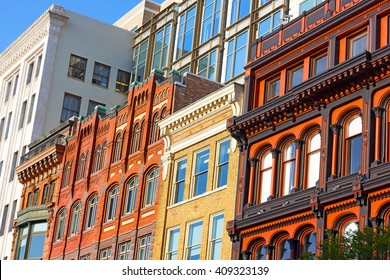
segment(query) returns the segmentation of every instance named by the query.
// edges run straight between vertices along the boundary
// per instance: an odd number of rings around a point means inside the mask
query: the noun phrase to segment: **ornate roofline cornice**
[[[43,13],[31,26],[27,29],[12,43],[0,54],[0,76],[13,66],[29,51],[38,45],[44,37],[48,35],[50,28],[47,24],[50,23],[55,23],[61,26],[66,23],[69,17],[66,16],[64,8],[60,6],[53,4],[50,8]]]
[[[206,116],[223,107],[230,106],[234,106],[233,115],[240,114],[241,108],[237,108],[236,103],[239,103],[242,98],[243,92],[242,86],[238,84],[234,83],[230,85],[222,88],[211,94],[210,94],[177,112],[168,117],[159,123],[163,135],[170,134],[192,123],[197,120]]]
[[[228,128],[232,135],[237,131],[242,131],[248,138],[270,128],[274,130],[278,125],[289,120],[295,121],[298,116],[313,110],[324,108],[330,103],[338,99],[364,88],[375,86],[376,82],[384,78],[390,71],[390,45],[372,54],[367,52],[343,63],[317,77],[310,79],[289,93],[268,104],[259,107],[239,117],[228,120]]]

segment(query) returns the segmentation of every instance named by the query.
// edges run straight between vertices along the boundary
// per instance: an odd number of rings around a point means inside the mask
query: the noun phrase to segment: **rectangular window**
[[[7,218],[9,205],[7,205],[9,204],[5,205],[3,211],[3,215],[1,225],[0,232],[0,236],[4,235],[4,232]]]
[[[7,125],[5,133],[4,139],[5,141],[8,137],[9,132],[11,124],[12,114],[12,112],[10,112],[8,116]]]
[[[2,174],[3,165],[3,161],[1,161],[0,164],[0,178]]]
[[[362,33],[364,34],[360,34],[354,37],[349,39],[350,52],[349,50],[349,52],[350,58],[354,57],[366,51],[367,47],[367,33]]]
[[[21,260],[25,259],[26,248],[27,244],[28,230],[28,226],[24,226],[26,227],[22,227],[19,229],[18,240],[18,244],[16,250],[17,253],[14,259]]]
[[[201,43],[203,43],[219,33],[220,20],[221,14],[220,16],[221,5],[222,1],[218,0],[207,0],[204,2],[203,17],[202,32]]]
[[[13,96],[15,96],[17,91],[18,82],[19,78],[19,74],[18,73],[15,77],[13,91]]]
[[[149,234],[140,238],[139,237],[138,248],[138,260],[149,260],[150,258],[151,235]]]
[[[220,143],[219,142],[218,153],[217,176],[217,188],[227,185],[228,175],[229,151],[230,153],[230,140],[226,140]]]
[[[12,206],[11,214],[9,224],[8,232],[11,232],[13,228],[13,226],[15,215],[17,203],[17,200],[14,200]]]
[[[180,228],[179,227],[172,229],[168,230],[168,237],[167,241],[168,243],[166,247],[167,248],[166,259],[169,260],[177,260],[178,258],[178,251],[180,232]]]
[[[134,48],[133,59],[132,79],[131,80],[132,82],[137,81],[141,82],[144,80],[145,74],[146,60],[147,56],[148,44],[148,40],[145,40],[139,45]]]
[[[10,95],[12,86],[12,81],[9,81],[6,86],[6,92],[4,102],[5,104],[9,99]]]
[[[131,244],[129,240],[128,242],[123,243],[119,245],[118,255],[118,259],[121,260],[130,260],[130,252],[131,254],[130,248]]]
[[[279,27],[280,23],[279,24],[279,19],[281,19],[281,11],[279,10],[270,15],[261,21],[260,21],[259,25],[258,34],[259,37],[262,36],[266,35],[271,32],[275,30]]]
[[[221,258],[222,246],[222,238],[224,230],[224,214],[218,214],[220,215],[216,215],[211,218],[211,228],[209,250],[210,254],[209,258],[212,260],[220,260]]]
[[[197,74],[202,77],[212,80],[214,80],[215,76],[216,60],[216,50],[215,50],[200,58],[198,61],[198,72]]]
[[[153,52],[153,56],[152,69],[163,69],[168,66],[168,53],[170,41],[170,35],[171,27],[172,26],[168,25],[159,30],[156,34],[155,36],[155,40]]]
[[[47,227],[47,222],[42,222],[44,223],[37,223],[32,225],[31,236],[29,239],[27,249],[28,247],[28,259],[38,259],[42,257],[44,244],[45,243]]]
[[[110,71],[111,67],[107,65],[101,64],[102,63],[95,62],[92,80],[92,83],[100,86],[106,88],[108,88],[109,83]]]
[[[119,69],[118,69],[117,75],[116,86],[116,92],[127,93],[128,89],[129,91],[130,73]]]
[[[312,59],[312,76],[316,76],[326,71],[327,69],[327,54],[323,54],[321,55],[316,57]]]
[[[37,60],[37,64],[35,73],[35,77],[36,79],[39,75],[42,61],[42,55],[40,55]]]
[[[176,169],[176,176],[172,196],[173,194],[172,204],[177,203],[183,201],[184,197],[185,183],[186,169],[187,159],[184,159],[177,162]]]
[[[189,260],[198,260],[200,259],[201,247],[202,233],[203,221],[198,221],[188,225],[187,245],[186,246],[186,259]]]
[[[103,249],[100,252],[100,260],[110,260],[111,256],[111,247]]]
[[[209,148],[207,149],[197,153],[195,157],[195,170],[193,180],[194,183],[193,196],[197,196],[206,192],[207,183],[208,171],[209,158],[210,150]]]
[[[21,129],[23,127],[25,118],[27,104],[27,100],[23,102],[22,105],[19,121],[18,129]]]
[[[180,15],[179,20],[179,24],[176,54],[176,59],[178,59],[191,51],[192,49],[194,31],[195,21],[196,7],[194,7]]]
[[[29,64],[28,69],[26,84],[26,85],[30,84],[32,78],[34,66],[34,62],[33,62]]]
[[[277,77],[266,82],[266,101],[269,101],[276,97],[278,97],[280,94],[280,77]]]
[[[290,89],[302,83],[303,81],[303,66],[300,66],[291,70],[289,70],[289,89]]]
[[[33,94],[30,101],[29,111],[28,114],[27,123],[30,123],[32,119],[32,115],[35,103],[35,94]]]
[[[233,0],[232,3],[231,16],[230,20],[230,24],[232,24],[249,14],[250,8],[250,2],[252,1],[244,0]]]
[[[66,121],[73,116],[79,116],[80,109],[81,103],[81,97],[72,94],[66,93],[65,92],[63,103],[61,117],[60,121],[62,122]]]
[[[5,117],[1,119],[0,124],[0,141],[1,141],[3,133],[5,121]]]
[[[70,77],[78,79],[82,81],[86,80],[85,79],[85,75],[87,63],[87,59],[82,57],[71,54],[69,63],[68,72],[68,77]]]
[[[93,114],[94,111],[96,106],[100,106],[98,105],[105,107],[106,105],[102,103],[97,102],[92,100],[89,100],[87,112],[87,115],[89,115]]]
[[[324,1],[325,0],[306,0],[301,3],[300,4],[299,11],[299,15],[301,15],[304,11],[308,11],[317,5],[318,5]]]
[[[234,38],[228,42],[227,54],[226,71],[225,80],[227,81],[240,74],[244,72],[244,67],[246,63],[247,59],[247,37],[248,32],[247,31]]]

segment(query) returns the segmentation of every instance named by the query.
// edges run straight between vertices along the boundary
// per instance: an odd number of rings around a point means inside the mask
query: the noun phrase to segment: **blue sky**
[[[69,10],[94,18],[104,22],[112,24],[132,8],[142,1],[140,0],[0,0],[0,53],[12,43],[16,39],[42,14],[53,4],[58,4]],[[153,0],[154,2],[161,3],[164,1],[162,0]]]

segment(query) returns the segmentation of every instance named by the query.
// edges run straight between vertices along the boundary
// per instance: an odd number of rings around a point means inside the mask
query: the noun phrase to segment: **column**
[[[290,250],[290,260],[295,259],[296,259],[297,253],[297,248],[298,240],[296,240],[292,238],[288,239],[287,240],[288,244],[289,242]]]
[[[372,108],[372,109],[375,115],[375,141],[374,162],[376,163],[380,163],[381,161],[381,130],[382,116],[384,111],[386,111],[382,108],[380,107],[379,107]]]
[[[274,246],[270,245],[265,245],[266,251],[266,260],[271,260],[272,258],[273,251],[275,248]]]
[[[250,164],[250,176],[249,180],[248,199],[248,205],[253,205],[253,198],[255,191],[254,192],[255,185],[254,187],[255,181],[256,171],[256,167],[258,160],[257,158],[249,158],[248,160]],[[254,202],[257,203],[257,201]]]
[[[338,154],[339,136],[342,126],[335,124],[334,125],[330,125],[330,127],[332,130],[333,134],[332,157],[331,176],[333,177],[337,177],[337,171],[338,163],[337,165],[338,157],[337,159]]]
[[[276,149],[272,149],[271,151],[272,157],[272,172],[270,196],[271,200],[273,198],[275,198],[275,188],[277,180],[277,170],[278,158],[280,154],[281,151]]]
[[[293,192],[299,190],[300,173],[301,165],[301,160],[302,148],[304,141],[299,139],[298,139],[294,141],[296,149],[296,155],[295,159],[296,163],[295,162],[294,187]]]

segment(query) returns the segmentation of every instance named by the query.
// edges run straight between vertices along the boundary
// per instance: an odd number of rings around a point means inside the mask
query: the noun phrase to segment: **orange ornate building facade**
[[[104,107],[97,106],[92,116],[80,117],[73,136],[68,139],[64,155],[61,182],[54,211],[54,217],[48,233],[47,254],[43,258],[52,259],[152,259],[154,235],[161,180],[161,169],[160,162],[164,145],[159,136],[158,122],[174,111],[207,94],[221,87],[222,85],[188,74],[183,78],[173,72],[167,78],[158,70],[154,70],[149,78],[143,84],[133,84],[128,93],[128,102],[122,107],[114,107],[107,113]]]
[[[246,68],[246,98],[243,115],[227,120],[230,134],[237,139],[241,148],[235,218],[226,225],[233,243],[231,259],[287,259],[314,258],[320,254],[319,245],[327,233],[340,234],[370,226],[390,225],[390,142],[390,3],[386,1],[327,0],[269,35],[257,39],[252,45],[252,58]]]

